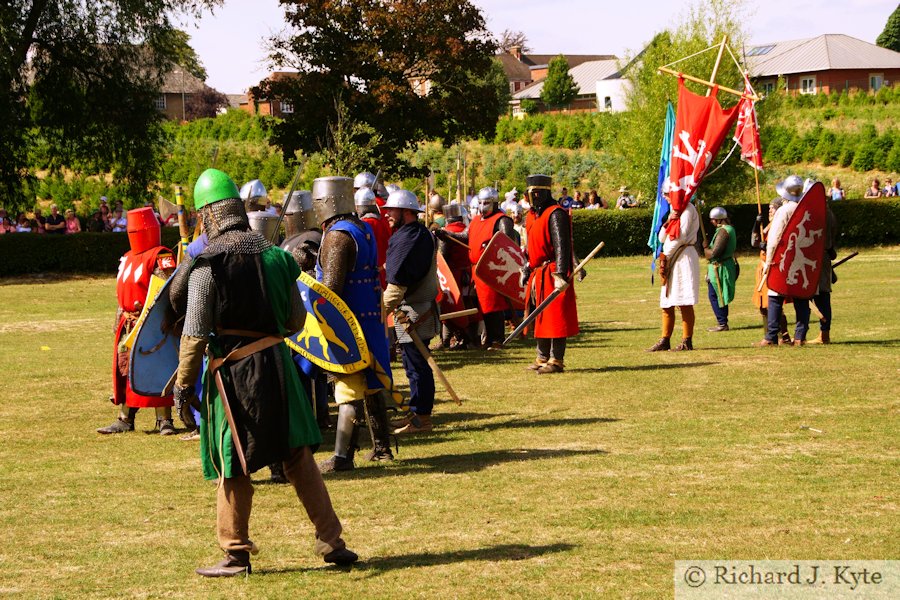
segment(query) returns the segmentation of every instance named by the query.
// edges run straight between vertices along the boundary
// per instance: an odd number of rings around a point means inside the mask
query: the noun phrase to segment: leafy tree
[[[513,31],[506,28],[500,35],[498,46],[500,51],[511,53],[511,50],[517,46],[522,53],[527,53],[532,51],[525,33],[521,31]]]
[[[744,21],[742,0],[706,0],[693,8],[689,15],[670,29],[657,34],[628,67],[624,76],[632,83],[626,99],[628,110],[623,112],[615,141],[609,149],[612,154],[610,165],[622,183],[642,192],[645,198],[655,198],[660,154],[667,101],[677,103],[677,78],[659,74],[659,67],[698,53],[719,43],[726,34],[732,49],[740,48],[746,37],[740,26]],[[753,184],[752,170],[739,160],[732,159],[704,179],[700,191],[705,198],[726,198]],[[756,105],[760,125],[763,150],[768,157],[770,153],[766,145],[767,124],[774,122],[779,109],[782,94],[772,93]],[[712,71],[717,55],[716,48],[678,63],[677,68],[683,72],[707,78]],[[721,63],[715,80],[722,85],[738,89],[743,88],[743,76],[726,53]],[[713,159],[711,170],[717,168],[731,148],[731,141],[726,141],[717,157]],[[724,106],[733,106],[737,101],[736,97],[719,91],[718,100]],[[686,86],[697,94],[705,94],[708,88],[687,82]]]
[[[93,0],[87,3],[74,0],[10,0],[0,5],[0,197],[13,207],[34,201],[23,193],[34,188],[28,158],[31,148],[42,147],[49,158],[48,166],[53,173],[64,168],[89,174],[110,172],[132,203],[148,195],[148,185],[153,180],[165,138],[154,102],[159,92],[162,75],[175,58],[179,42],[170,19],[185,12],[198,15],[201,8],[218,4],[218,0],[157,0],[145,3],[120,0]]]
[[[896,51],[900,53],[900,4],[889,17],[884,29],[876,40],[876,45]]]
[[[292,103],[295,112],[273,127],[271,140],[290,157],[297,151],[314,152],[326,146],[328,124],[335,122],[338,97],[346,104],[348,121],[366,124],[382,136],[372,149],[371,169],[382,168],[403,175],[413,169],[404,154],[422,140],[440,139],[450,146],[460,138],[492,135],[499,115],[506,107],[492,72],[496,47],[480,10],[467,0],[369,0],[365,2],[299,1],[283,0],[289,31],[271,39],[270,57],[273,64],[297,67],[300,75],[266,79],[251,91],[257,98],[279,98]],[[419,84],[418,94],[412,84]]]
[[[579,89],[569,71],[568,62],[562,54],[551,60],[548,66],[547,76],[544,81],[541,93],[541,99],[545,105],[552,107],[561,107],[569,104],[578,94]]]
[[[324,154],[335,173],[355,173],[365,169],[371,160],[374,149],[381,142],[381,135],[365,122],[349,120],[349,111],[345,103],[339,98],[336,102],[334,120],[329,123],[326,149]]]
[[[222,93],[208,86],[204,85],[200,91],[190,95],[186,100],[185,109],[185,116],[187,120],[194,120],[202,118],[211,118],[216,116],[221,109],[227,108],[229,104],[226,96]]]

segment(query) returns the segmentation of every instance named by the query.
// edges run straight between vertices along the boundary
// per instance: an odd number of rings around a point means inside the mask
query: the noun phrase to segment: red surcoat
[[[549,219],[552,212],[558,210],[565,210],[557,205],[545,210],[540,216],[534,217],[528,230],[528,238],[527,242],[529,266],[532,270],[529,282],[529,294],[534,290],[535,306],[539,305],[554,289],[553,274],[556,270],[555,253],[551,240],[549,226]],[[579,330],[575,291],[573,285],[569,287],[549,305],[536,319],[534,323],[535,338],[556,338],[572,336],[578,334]],[[565,274],[567,278],[571,276],[573,265],[568,265]],[[571,239],[564,242],[571,244]]]
[[[494,234],[497,221],[506,215],[499,211],[485,219],[480,215],[476,215],[469,225],[469,258],[471,264],[474,268]],[[473,277],[475,284],[476,292],[481,310],[485,314],[509,309],[511,305],[507,298],[490,287],[473,272]]]
[[[151,277],[156,268],[169,269],[175,268],[175,261],[168,248],[159,246],[139,254],[130,251],[121,257],[117,279],[117,300],[122,313],[116,328],[113,363],[113,402],[117,405],[124,403],[130,407],[136,408],[173,406],[172,396],[159,397],[139,395],[133,391],[127,378],[127,359],[120,358],[118,351],[119,344],[130,332],[146,301]]]
[[[380,281],[382,289],[386,289],[386,274],[385,269],[386,253],[389,241],[392,231],[386,217],[376,218],[370,216],[366,216],[361,219],[372,227],[375,237],[377,258],[376,258],[380,276]]]

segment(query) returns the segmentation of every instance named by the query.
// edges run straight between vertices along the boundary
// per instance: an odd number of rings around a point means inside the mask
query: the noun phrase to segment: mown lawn
[[[583,334],[570,343],[566,375],[539,377],[522,369],[532,358],[531,344],[523,342],[500,354],[442,353],[437,357],[464,402],[459,408],[440,390],[435,433],[402,442],[397,461],[327,478],[350,547],[363,559],[350,571],[327,567],[311,553],[313,530],[288,486],[258,485],[250,534],[262,549],[249,580],[201,580],[192,569],[219,560],[214,533],[214,489],[200,478],[197,445],[148,433],[154,422],[148,411],[138,415],[138,432],[104,438],[93,430],[112,421],[116,410],[107,402],[115,299],[113,278],[0,280],[0,529],[0,593],[32,597],[319,597],[323,598],[670,597],[675,559],[897,559],[898,547],[900,328],[900,247],[869,250],[839,269],[831,347],[751,349],[761,335],[761,320],[749,303],[753,258],[745,257],[730,333],[706,334],[714,319],[705,301],[700,307],[693,353],[644,353],[659,336],[658,289],[649,285],[648,258],[596,259],[578,291]]]

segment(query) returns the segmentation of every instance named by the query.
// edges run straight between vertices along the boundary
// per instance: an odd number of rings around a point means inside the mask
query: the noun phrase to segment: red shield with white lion
[[[520,271],[527,263],[526,259],[519,246],[503,232],[496,232],[484,250],[474,269],[474,274],[494,290],[511,300],[514,308],[521,309],[525,307],[526,288],[520,284]]]
[[[799,298],[810,298],[816,295],[823,261],[826,220],[826,211],[825,188],[821,182],[817,182],[804,194],[789,221],[774,252],[767,279],[769,289],[781,295]]]

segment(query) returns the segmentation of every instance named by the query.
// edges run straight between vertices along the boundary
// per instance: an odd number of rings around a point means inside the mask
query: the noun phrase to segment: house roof
[[[758,44],[747,49],[746,60],[751,76],[762,77],[840,69],[881,69],[900,68],[900,53],[842,34],[824,34],[813,38]]]
[[[616,55],[566,55],[564,54],[570,69],[588,61],[609,60],[616,60]],[[536,67],[547,66],[552,59],[560,54],[522,54],[521,62],[530,67]]]
[[[234,108],[239,108],[243,104],[248,104],[248,96],[245,94],[225,94],[228,101],[229,107]]]
[[[614,78],[619,74],[619,59],[614,59],[597,60],[584,62],[569,70],[579,90],[578,95],[592,95],[596,93],[596,81]],[[543,86],[543,81],[534,84],[520,91],[513,96],[513,100],[536,99],[540,97]]]
[[[191,94],[200,92],[205,86],[204,82],[191,74],[185,69],[175,64],[164,76],[162,85],[160,91],[162,93],[179,94],[184,93]]]
[[[500,62],[505,72],[506,76],[509,81],[532,81],[531,72],[529,66],[524,63],[508,52],[502,52],[495,56]]]

